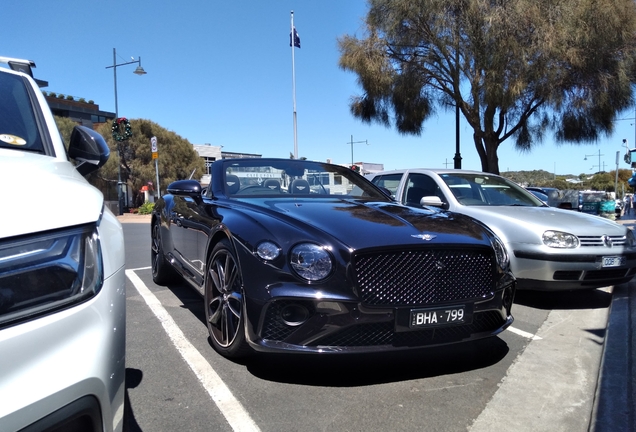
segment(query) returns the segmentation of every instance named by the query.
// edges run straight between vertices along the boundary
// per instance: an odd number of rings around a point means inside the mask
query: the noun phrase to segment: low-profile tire
[[[205,288],[205,313],[207,325],[213,347],[222,355],[231,359],[237,359],[246,357],[253,353],[245,339],[245,316],[244,299],[242,279],[237,260],[229,241],[223,239],[214,248],[206,267]]]
[[[158,221],[153,222],[151,234],[151,257],[152,277],[155,284],[164,286],[178,280],[178,275],[166,260],[163,251],[161,236],[160,222]]]

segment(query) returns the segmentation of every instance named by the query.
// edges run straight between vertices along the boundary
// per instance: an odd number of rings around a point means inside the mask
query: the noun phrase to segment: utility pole
[[[367,140],[354,142],[353,139],[353,135],[351,135],[351,141],[348,143],[346,143],[351,145],[351,166],[355,165],[354,164],[354,158],[353,154],[354,144],[361,143],[365,143],[367,146],[368,144]]]

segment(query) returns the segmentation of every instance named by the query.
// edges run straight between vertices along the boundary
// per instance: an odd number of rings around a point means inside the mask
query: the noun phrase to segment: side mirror
[[[444,205],[444,204],[439,197],[435,196],[424,196],[420,201],[420,205],[425,206],[442,207],[443,209]]]
[[[110,151],[106,142],[102,136],[93,130],[87,127],[78,125],[74,127],[71,136],[69,146],[68,155],[77,162],[76,169],[84,176],[96,170],[105,164],[110,155]]]
[[[173,182],[169,185],[167,189],[168,193],[173,195],[180,196],[188,196],[194,198],[201,198],[202,188],[199,182],[195,180],[181,180]]]

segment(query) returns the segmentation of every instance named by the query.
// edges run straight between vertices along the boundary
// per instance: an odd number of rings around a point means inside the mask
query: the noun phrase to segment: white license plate
[[[454,306],[452,307],[433,309],[417,309],[411,310],[410,328],[417,328],[451,324],[463,324],[465,321],[466,315],[464,306]]]
[[[605,256],[603,257],[602,258],[602,266],[603,268],[608,267],[618,267],[625,264],[625,257],[615,256]]]

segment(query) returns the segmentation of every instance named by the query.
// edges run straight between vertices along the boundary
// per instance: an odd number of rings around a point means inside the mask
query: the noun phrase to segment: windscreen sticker
[[[26,140],[17,136],[12,135],[8,134],[0,134],[0,141],[2,141],[9,144],[23,146],[21,145],[26,145]]]

